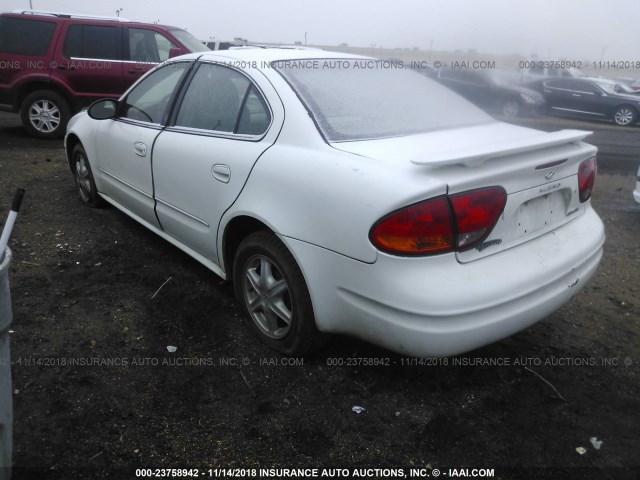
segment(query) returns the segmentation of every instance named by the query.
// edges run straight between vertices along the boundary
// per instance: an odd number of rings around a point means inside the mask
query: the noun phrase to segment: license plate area
[[[508,195],[507,204],[504,211],[499,220],[487,239],[475,248],[456,254],[459,262],[466,263],[486,257],[519,245],[552,231],[580,215],[584,211],[583,204],[579,204],[577,176],[572,176]]]
[[[551,192],[524,202],[520,206],[517,210],[514,225],[517,237],[523,237],[534,233],[557,223],[566,217],[568,202],[571,193],[563,189],[558,191]]]

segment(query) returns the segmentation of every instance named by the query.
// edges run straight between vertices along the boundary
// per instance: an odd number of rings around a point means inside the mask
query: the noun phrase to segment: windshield
[[[404,68],[399,63],[369,59],[302,59],[276,62],[273,66],[288,80],[311,114],[324,137],[330,142],[370,139],[408,135],[446,128],[475,125],[494,121],[490,116],[447,88],[424,76]]]
[[[193,52],[209,51],[210,49],[190,33],[184,30],[176,29],[172,29],[171,32],[190,52],[195,53]]]

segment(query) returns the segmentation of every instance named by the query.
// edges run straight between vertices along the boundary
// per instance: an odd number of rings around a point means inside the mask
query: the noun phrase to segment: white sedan
[[[596,172],[596,148],[582,141],[590,132],[571,130],[548,133],[498,122],[447,88],[396,63],[331,52],[287,49],[245,49],[177,57],[155,68],[128,90],[119,101],[103,100],[71,119],[64,145],[82,202],[95,207],[107,201],[205,265],[222,278],[232,280],[251,327],[270,346],[288,355],[303,355],[318,349],[329,332],[350,335],[407,355],[440,356],[458,354],[504,338],[539,321],[569,301],[594,274],[602,256],[604,225],[589,203]]]

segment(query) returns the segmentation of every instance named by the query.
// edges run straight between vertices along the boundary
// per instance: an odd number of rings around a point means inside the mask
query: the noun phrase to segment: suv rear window
[[[74,25],[69,27],[63,50],[64,55],[69,58],[79,58],[109,60],[117,60],[121,59],[118,37],[121,31],[120,27],[110,26],[84,25]]]
[[[4,53],[13,54],[37,56],[46,54],[53,34],[57,25],[51,22],[21,19],[6,17],[0,17],[0,52]]]

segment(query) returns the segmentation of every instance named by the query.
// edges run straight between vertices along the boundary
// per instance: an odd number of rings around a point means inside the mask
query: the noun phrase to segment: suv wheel
[[[21,110],[21,119],[23,125],[31,135],[37,138],[49,139],[62,138],[65,133],[67,124],[70,118],[70,108],[66,100],[58,93],[48,90],[38,90],[26,96],[22,103]]]

